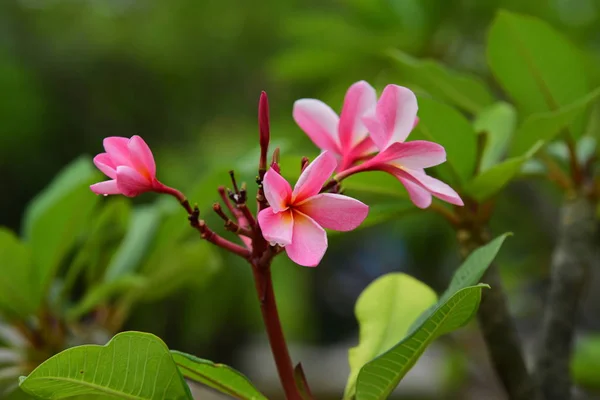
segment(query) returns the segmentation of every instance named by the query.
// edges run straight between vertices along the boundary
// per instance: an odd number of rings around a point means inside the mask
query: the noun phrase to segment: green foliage
[[[45,399],[60,399],[76,396],[94,396],[98,399],[112,399],[116,398],[133,400],[192,399],[191,394],[166,345],[154,335],[138,332],[125,332],[115,336],[106,346],[91,345],[77,346],[64,351],[47,360],[26,377],[21,377],[19,385],[26,392]]]
[[[392,347],[398,340],[406,335],[411,325],[418,316],[436,302],[438,296],[430,287],[410,276],[402,273],[391,273],[383,276],[374,281],[362,292],[355,305],[355,313],[360,325],[360,334],[359,345],[349,350],[350,375],[346,387],[344,397],[349,399],[354,395],[356,388],[356,380],[362,367],[367,363]]]
[[[512,105],[504,102],[498,102],[482,110],[476,117],[473,123],[474,130],[480,135],[484,136],[484,144],[479,167],[479,172],[484,172],[500,162],[507,150],[513,136],[517,121],[516,111]]]
[[[456,186],[460,186],[471,178],[475,170],[476,157],[477,151],[476,136],[470,123],[465,117],[452,107],[421,96],[419,100],[419,116],[420,120],[409,140],[423,139],[438,143],[445,147],[448,161],[437,168],[442,178]]]
[[[567,132],[568,128],[578,117],[582,116],[590,104],[594,102],[600,94],[600,87],[571,103],[564,106],[553,111],[536,113],[528,117],[522,124],[517,131],[510,150],[510,154],[516,156],[521,155],[538,140],[542,140],[548,143],[554,139],[561,133]]]
[[[31,248],[35,267],[35,272],[39,286],[38,290],[42,292],[46,290],[63,258],[77,241],[80,234],[90,223],[91,213],[97,202],[97,196],[90,194],[89,185],[98,180],[98,173],[88,158],[84,157],[74,161],[61,171],[51,184],[28,205],[24,218],[23,229],[24,238]]]
[[[490,106],[493,102],[493,98],[489,90],[479,78],[466,74],[457,73],[433,60],[419,60],[399,50],[392,50],[390,55],[395,62],[400,74],[401,79],[407,81],[409,85],[415,85],[423,89],[436,98],[473,114],[481,112],[483,108]]]
[[[396,302],[394,282],[407,279],[392,274],[380,279],[369,286],[361,296],[355,308],[361,331],[359,347],[351,350],[350,357],[351,373],[344,397],[349,398],[354,394],[355,369],[361,368],[356,383],[356,399],[385,399],[417,361],[430,343],[438,337],[464,326],[471,318],[478,308],[482,289],[488,285],[477,284],[497,254],[508,234],[504,234],[472,252],[455,273],[447,289],[442,295],[435,305],[428,307],[435,299],[415,281],[411,281],[411,292],[417,291],[422,299],[415,303],[416,297],[412,300],[415,312],[407,312],[405,305],[406,299]],[[389,316],[393,312],[399,312],[389,304],[399,307],[403,317]],[[381,354],[360,368],[360,366],[372,354]],[[383,324],[378,324],[382,321],[394,321],[390,329]],[[395,304],[388,303],[390,297]],[[400,339],[397,345],[392,344]],[[379,319],[373,318],[376,314]]]
[[[171,354],[181,374],[188,379],[204,384],[218,391],[234,398],[248,400],[266,400],[266,397],[254,387],[247,377],[227,365],[215,363],[211,361],[199,358],[192,355],[177,351],[172,350]]]
[[[23,318],[37,311],[41,300],[41,296],[37,286],[37,278],[33,266],[32,259],[32,255],[29,247],[18,239],[14,233],[4,228],[0,228],[0,259],[2,273],[0,273],[0,309],[11,317],[19,317]]]
[[[577,342],[571,363],[571,373],[576,384],[585,388],[596,391],[600,390],[600,377],[597,372],[600,371],[600,335],[595,335],[584,337]]]

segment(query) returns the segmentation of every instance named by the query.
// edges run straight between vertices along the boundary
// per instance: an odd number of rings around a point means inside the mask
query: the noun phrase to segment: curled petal
[[[89,187],[95,193],[101,195],[107,195],[122,194],[118,188],[116,180],[108,180],[110,181],[105,181],[94,184]]]
[[[288,210],[281,212],[275,212],[271,206],[259,212],[258,217],[258,222],[265,239],[271,243],[275,243],[284,246],[289,245],[292,241],[292,235],[294,223],[294,220],[292,212]]]
[[[97,168],[111,179],[116,179],[116,167],[110,157],[107,153],[101,153],[94,157],[93,161]]]
[[[287,181],[276,171],[271,167],[266,173],[263,179],[264,194],[269,204],[272,208],[274,212],[279,212],[288,208],[288,205],[291,200],[291,194],[292,192],[291,187]]]
[[[359,81],[351,86],[348,90],[345,97],[338,128],[339,137],[343,153],[347,153],[351,148],[367,136],[368,131],[362,120],[362,116],[376,105],[377,99],[376,93],[374,88],[364,81]]]
[[[373,165],[379,163],[388,163],[397,166],[405,167],[411,169],[422,169],[438,165],[446,161],[446,153],[444,147],[438,144],[433,142],[417,140],[415,141],[400,143],[394,143],[382,152],[369,161],[369,165]]]
[[[308,216],[324,228],[340,231],[349,231],[354,229],[360,225],[368,215],[369,207],[363,203],[357,200],[347,196],[336,194],[324,193],[326,194],[319,194],[310,198],[296,208],[299,211]]]
[[[313,267],[318,265],[324,255],[328,245],[326,233],[323,228],[316,223],[313,219],[299,212],[294,211],[294,221],[293,228],[292,243],[285,247],[286,252],[292,261],[302,266]]]
[[[142,193],[153,190],[152,180],[147,179],[136,170],[127,166],[117,166],[117,186],[121,193],[129,197],[134,197]]]
[[[316,99],[301,99],[294,102],[293,113],[293,118],[299,126],[320,149],[332,151],[341,154],[338,136],[338,127],[339,119],[336,113],[326,104]]]
[[[313,162],[308,165],[299,178],[294,188],[292,195],[292,201],[295,203],[299,203],[319,193],[319,192],[324,184],[334,171],[337,165],[337,161],[333,154],[326,151],[319,155]]]
[[[410,180],[402,177],[398,177],[399,181],[403,184],[407,191],[412,202],[419,208],[424,209],[430,206],[432,202],[432,197],[431,193],[419,185]]]
[[[129,139],[124,137],[108,137],[104,139],[103,144],[106,151],[112,160],[114,165],[118,166],[122,165],[131,166],[130,160],[130,156],[128,147]]]
[[[463,206],[464,204],[459,195],[447,184],[439,180],[429,176],[422,170],[414,170],[403,168],[401,174],[406,178],[428,190],[432,195],[452,204]]]
[[[132,166],[139,172],[147,178],[152,180],[156,175],[156,167],[153,155],[149,147],[146,143],[140,136],[135,135],[129,140],[128,149],[130,156]]]

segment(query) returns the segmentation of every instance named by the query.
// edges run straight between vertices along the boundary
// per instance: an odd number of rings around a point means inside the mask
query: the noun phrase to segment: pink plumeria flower
[[[290,184],[273,168],[268,170],[263,181],[265,196],[271,206],[259,212],[258,221],[264,237],[269,243],[283,246],[291,260],[302,266],[315,266],[319,264],[328,246],[327,237],[324,228],[340,231],[350,231],[359,226],[368,215],[368,206],[357,200],[343,195],[326,193],[318,194],[338,164],[333,154],[325,151],[305,168],[292,191]]]
[[[340,179],[358,172],[378,170],[390,173],[394,176],[405,186],[412,201],[418,208],[426,208],[432,203],[432,195],[452,204],[463,206],[463,202],[457,193],[449,186],[441,181],[427,175],[423,169],[438,165],[446,161],[445,149],[440,145],[432,142],[419,140],[408,142],[404,142],[414,127],[418,108],[416,96],[409,89],[395,85],[387,85],[384,90],[375,108],[363,117],[363,122],[369,130],[371,138],[380,151],[377,155],[361,164],[343,172],[336,177]]]
[[[369,138],[367,129],[362,121],[362,116],[376,105],[377,97],[374,88],[364,81],[360,81],[353,84],[346,93],[340,118],[326,103],[316,99],[302,99],[295,101],[293,109],[293,117],[299,126],[320,149],[330,151],[339,160],[338,171],[342,171],[375,151],[373,141]]]
[[[104,139],[103,144],[106,152],[97,155],[93,160],[98,169],[112,179],[89,186],[95,194],[107,195],[120,194],[130,197],[134,197],[148,191],[164,192],[167,188],[156,179],[156,167],[153,155],[149,147],[141,137],[134,135],[131,139],[123,137],[109,137]]]

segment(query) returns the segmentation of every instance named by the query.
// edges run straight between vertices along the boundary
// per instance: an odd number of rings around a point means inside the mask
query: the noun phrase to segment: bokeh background
[[[2,0],[0,8],[0,223],[19,233],[27,204],[69,163],[81,156],[99,154],[103,137],[142,135],[154,151],[161,180],[196,196],[190,199],[208,204],[218,199],[216,185],[228,183],[227,169],[236,168],[254,190],[252,178],[258,148],[257,107],[260,90],[266,90],[270,96],[273,144],[281,147],[283,154],[316,156],[317,150],[292,120],[291,111],[294,100],[305,97],[320,98],[339,111],[347,86],[364,78],[380,90],[387,83],[404,84],[404,76],[386,52],[395,48],[419,58],[434,58],[455,69],[478,75],[503,98],[490,76],[485,57],[486,30],[499,8],[541,17],[586,51],[591,75],[597,78],[600,52],[600,0],[262,0]],[[302,361],[318,398],[340,398],[347,373],[346,349],[357,342],[357,325],[353,315],[354,302],[363,288],[376,277],[388,271],[407,271],[441,292],[460,261],[453,232],[439,216],[422,212],[348,234],[332,236],[329,253],[317,269],[301,268],[282,258],[273,266],[282,318],[296,360]],[[162,293],[133,302],[117,328],[149,331],[161,336],[171,347],[234,366],[256,380],[258,386],[276,399],[279,387],[265,342],[248,266],[218,252],[192,266],[185,260],[181,279]],[[499,198],[492,226],[494,233],[515,232],[498,257],[514,311],[528,351],[537,328],[552,246],[555,240],[559,193],[549,182],[529,181],[512,184]],[[417,365],[397,394],[407,399],[502,399],[475,325],[438,342]],[[600,304],[590,289],[582,308],[582,336],[600,327]],[[108,265],[125,237],[127,222],[104,227],[115,236],[101,250]],[[185,255],[175,250],[160,259],[161,269],[177,263]],[[133,200],[137,206],[164,205],[150,194]],[[170,233],[161,225],[160,234],[144,243],[152,249]],[[73,291],[82,293],[94,282],[77,280]],[[583,398],[597,398],[589,387]],[[138,265],[152,263],[141,254]],[[103,206],[121,199],[101,199]],[[145,219],[150,228],[160,222]],[[600,382],[600,372],[590,374]],[[183,213],[179,224],[187,224]]]

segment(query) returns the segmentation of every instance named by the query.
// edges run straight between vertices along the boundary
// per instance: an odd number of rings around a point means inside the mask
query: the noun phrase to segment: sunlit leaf
[[[393,50],[389,54],[395,60],[397,68],[400,70],[401,78],[422,88],[434,97],[473,114],[479,113],[483,108],[492,104],[493,98],[489,90],[481,80],[474,76],[453,71],[433,60],[419,60],[399,50]]]
[[[517,120],[516,112],[513,106],[507,103],[499,102],[482,110],[476,117],[473,123],[475,131],[485,137],[485,143],[479,166],[481,172],[485,171],[500,162],[507,150],[512,138],[516,126]]]
[[[406,335],[411,325],[418,316],[437,301],[437,294],[425,284],[408,275],[401,273],[390,273],[379,278],[370,284],[361,294],[355,306],[355,314],[359,322],[360,332],[359,345],[349,350],[350,375],[346,387],[344,397],[349,399],[354,395],[356,388],[356,380],[362,367],[379,355],[388,350]]]
[[[47,360],[26,377],[20,377],[20,389],[41,398],[52,399],[61,399],[79,395],[94,396],[98,399],[162,400],[166,399],[181,400],[193,398],[166,345],[157,337],[148,333],[134,332],[124,332],[115,336],[105,346],[91,345],[77,346],[64,351]]]
[[[181,374],[188,379],[204,384],[218,391],[234,398],[248,400],[266,400],[266,397],[255,388],[246,376],[226,365],[199,358],[192,355],[177,351],[171,351],[171,354]]]

